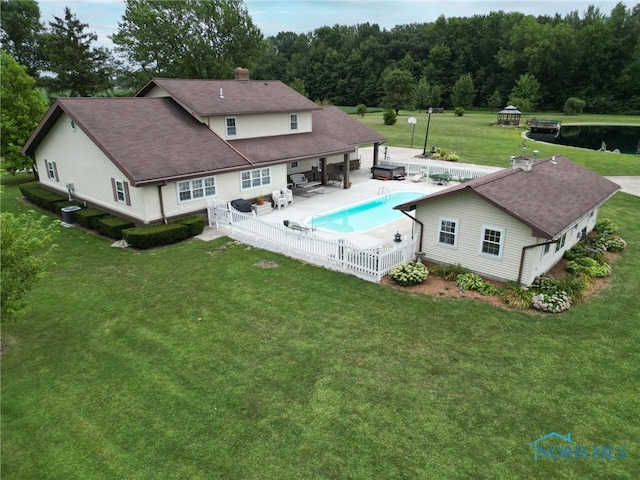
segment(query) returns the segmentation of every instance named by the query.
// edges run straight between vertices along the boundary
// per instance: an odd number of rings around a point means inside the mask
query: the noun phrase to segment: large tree
[[[540,99],[540,84],[535,76],[528,73],[520,76],[509,97],[509,104],[513,105],[522,111],[531,112],[537,107]]]
[[[2,129],[1,142],[2,169],[13,174],[19,171],[32,169],[32,161],[21,154],[22,147],[46,111],[46,103],[35,84],[35,80],[28,75],[25,67],[19,64],[7,53],[3,51],[1,55],[1,71],[2,81],[0,85],[0,113]]]
[[[416,85],[413,77],[410,71],[394,68],[387,68],[383,74],[384,96],[382,100],[383,107],[387,109],[394,109],[397,116],[400,109],[408,110],[412,110],[415,106]]]
[[[11,213],[5,212],[0,214],[0,260],[2,265],[1,274],[1,306],[0,311],[2,321],[11,319],[19,313],[23,306],[23,297],[45,273],[52,262],[51,253],[55,246],[52,242],[53,237],[57,229],[57,225],[48,218],[33,211],[16,216]]]
[[[27,68],[27,73],[34,78],[38,75],[38,71],[42,66],[42,53],[40,47],[41,38],[44,28],[40,21],[40,8],[35,0],[0,0],[0,7],[1,33],[2,48],[14,57],[16,61]]]
[[[242,0],[127,0],[125,13],[116,34],[112,36],[116,51],[124,56],[127,63],[133,67],[134,81],[140,83],[155,75],[186,78],[232,78],[234,67],[242,66],[251,67],[261,54],[266,45],[260,30],[255,26]]]
[[[100,47],[93,47],[92,44],[97,41],[97,35],[93,32],[84,32],[89,25],[79,21],[67,6],[64,12],[64,18],[54,17],[54,22],[49,22],[50,30],[45,36],[44,49],[47,59],[47,69],[56,75],[48,80],[46,85],[55,92],[73,96],[89,96],[105,90],[111,86],[111,80],[112,70],[110,66],[110,54],[108,50]]]
[[[461,75],[455,83],[452,90],[451,99],[454,108],[455,107],[472,108],[475,95],[475,88],[471,74],[467,74]]]

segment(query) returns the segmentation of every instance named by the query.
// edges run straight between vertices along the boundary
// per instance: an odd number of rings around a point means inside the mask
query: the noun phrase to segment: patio
[[[386,181],[371,178],[373,147],[360,148],[361,168],[350,173],[351,188],[344,189],[335,184],[325,185],[323,195],[304,196],[294,193],[293,203],[285,208],[275,209],[269,213],[259,218],[267,222],[283,224],[284,219],[304,225],[315,215],[371,199],[381,194],[379,190],[383,187],[389,192],[419,192],[425,195],[447,188],[449,185],[439,185],[431,181],[415,182],[409,177],[403,181],[392,180]],[[330,239],[343,238],[364,248],[392,245],[394,236],[397,231],[404,237],[412,237],[414,222],[405,217],[364,233],[341,234],[319,230],[314,231],[317,235]],[[428,160],[416,157],[422,153],[421,149],[414,149],[399,147],[387,147],[387,154],[390,160],[397,162],[427,163]],[[229,234],[226,228],[206,227],[204,232],[197,238],[208,240]],[[432,164],[439,161],[431,160]],[[450,162],[442,161],[443,165]]]

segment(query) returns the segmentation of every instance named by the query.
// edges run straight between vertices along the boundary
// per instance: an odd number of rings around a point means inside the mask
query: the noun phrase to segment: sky
[[[433,22],[441,15],[447,17],[468,17],[502,10],[506,12],[516,11],[533,15],[563,15],[577,10],[581,16],[590,4],[599,7],[602,13],[609,14],[618,1],[600,0],[585,1],[579,0],[496,0],[490,1],[480,0],[296,0],[245,0],[245,5],[253,21],[266,37],[276,35],[283,30],[298,33],[307,33],[325,25],[332,26],[336,24],[353,26],[364,23],[377,24],[382,28],[389,30],[398,25]],[[117,32],[119,23],[125,11],[124,0],[38,0],[42,22],[52,21],[54,16],[63,17],[65,5],[69,7],[81,22],[89,24],[89,29],[98,35],[98,45],[113,48],[108,36]],[[636,4],[635,0],[622,2],[630,9]]]

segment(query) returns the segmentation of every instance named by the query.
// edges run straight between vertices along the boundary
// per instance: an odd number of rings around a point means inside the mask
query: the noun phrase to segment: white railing
[[[415,255],[415,240],[408,239],[389,247],[364,249],[344,239],[325,239],[310,230],[301,231],[292,229],[278,223],[267,222],[252,214],[239,212],[229,204],[213,200],[208,206],[209,226],[226,226],[230,228],[230,237],[245,243],[306,261],[310,263],[350,274],[369,281],[378,282],[396,265],[413,259]]]
[[[405,166],[406,175],[411,175],[422,174],[427,177],[432,175],[443,174],[450,174],[453,181],[464,181],[482,177],[500,170],[500,167],[483,166],[471,164],[472,165],[457,165],[451,162],[447,164],[438,163],[427,160],[424,162],[415,162],[387,161],[385,164],[396,166]]]

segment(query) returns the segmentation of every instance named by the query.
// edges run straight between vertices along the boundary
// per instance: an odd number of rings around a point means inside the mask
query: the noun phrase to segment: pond
[[[542,141],[563,145],[572,146],[596,150],[602,149],[611,151],[618,150],[622,153],[633,154],[640,154],[640,126],[604,125],[562,125],[559,133],[557,136],[546,134],[529,133],[529,138]]]

